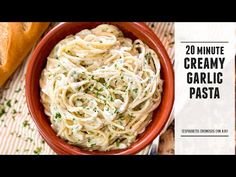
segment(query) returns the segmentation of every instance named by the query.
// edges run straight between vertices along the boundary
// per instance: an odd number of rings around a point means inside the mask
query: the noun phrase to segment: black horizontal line
[[[229,43],[229,41],[181,41],[181,43]]]
[[[181,137],[229,137],[229,135],[181,135]]]

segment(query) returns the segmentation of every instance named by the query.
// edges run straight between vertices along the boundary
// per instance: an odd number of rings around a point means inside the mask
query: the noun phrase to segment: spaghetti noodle
[[[163,82],[160,77],[160,64],[157,54],[139,39],[132,42],[132,40],[124,37],[122,32],[115,26],[106,24],[102,24],[91,30],[86,29],[81,31],[75,35],[70,35],[58,43],[51,52],[47,60],[47,64],[41,75],[40,81],[41,93],[41,101],[45,107],[45,112],[50,118],[53,128],[60,137],[75,145],[87,150],[95,150],[104,151],[127,148],[136,140],[138,134],[142,133],[151,120],[153,110],[157,108],[161,101],[162,85]]]

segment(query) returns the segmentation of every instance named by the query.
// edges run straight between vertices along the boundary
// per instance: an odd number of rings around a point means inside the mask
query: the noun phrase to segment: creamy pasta
[[[47,59],[47,64],[41,75],[40,81],[41,93],[41,101],[44,106],[46,115],[50,117],[52,128],[56,131],[58,135],[69,143],[79,146],[83,149],[104,151],[128,148],[136,139],[138,134],[142,133],[151,120],[153,111],[157,108],[161,101],[162,85],[163,82],[160,77],[160,64],[157,54],[139,39],[134,41],[124,37],[122,32],[115,26],[106,24],[102,24],[91,30],[87,29],[81,31],[75,35],[71,35],[60,41],[51,52]]]

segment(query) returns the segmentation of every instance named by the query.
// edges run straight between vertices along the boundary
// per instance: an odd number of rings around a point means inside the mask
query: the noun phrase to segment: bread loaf
[[[0,88],[10,76],[22,62],[32,48],[35,43],[40,37],[48,27],[49,23],[45,22],[17,22],[7,23],[3,22],[5,23],[0,23]]]

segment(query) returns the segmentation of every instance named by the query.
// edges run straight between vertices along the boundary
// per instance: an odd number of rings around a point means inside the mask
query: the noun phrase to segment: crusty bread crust
[[[4,38],[7,40],[6,51],[4,46],[4,54],[0,55],[5,57],[0,60],[2,60],[0,64],[0,86],[2,86],[5,82],[16,69],[22,62],[23,60],[32,48],[34,44],[40,37],[47,28],[49,24],[50,23],[44,22],[35,22],[29,23],[15,22],[11,22],[13,23],[8,23],[7,34],[8,36]],[[0,41],[1,46],[3,42]]]

